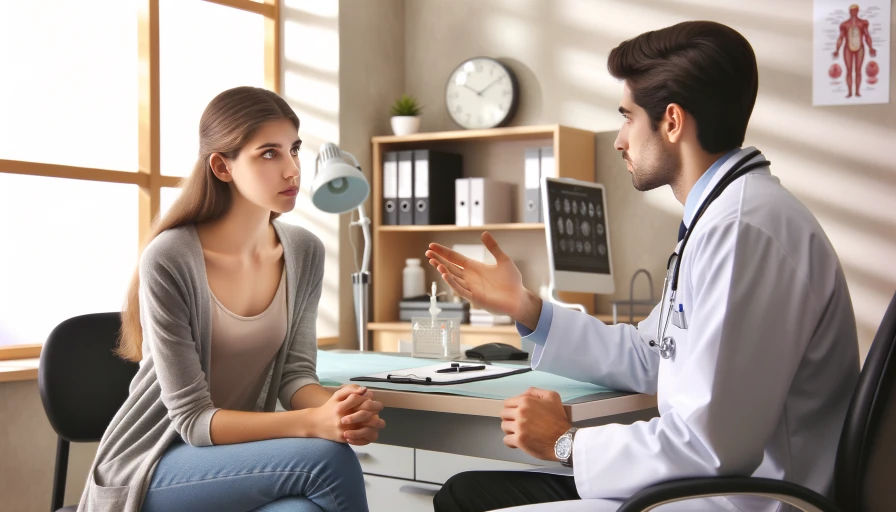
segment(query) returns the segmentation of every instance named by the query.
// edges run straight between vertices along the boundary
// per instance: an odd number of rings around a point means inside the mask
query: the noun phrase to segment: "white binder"
[[[414,190],[413,183],[413,151],[400,151],[398,161],[398,182],[397,186],[398,196],[398,225],[414,225],[413,208],[413,194]]]
[[[514,184],[496,181],[484,178],[470,178],[470,226],[482,226],[487,224],[508,223],[513,222],[513,201],[516,196]]]
[[[384,153],[383,174],[383,225],[398,225],[398,176],[397,172],[398,160],[398,153],[393,151]]]
[[[540,166],[541,178],[558,178],[555,164],[553,146],[541,147],[540,154]]]
[[[524,181],[525,187],[523,199],[524,203],[523,222],[528,223],[537,223],[543,221],[541,210],[540,177],[540,153],[539,148],[528,148],[525,150],[524,173]]]
[[[455,209],[457,226],[470,226],[470,178],[462,178],[455,180],[455,197],[456,204]]]

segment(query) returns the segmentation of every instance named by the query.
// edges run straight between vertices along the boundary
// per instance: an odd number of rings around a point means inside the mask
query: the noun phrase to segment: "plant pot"
[[[391,116],[391,125],[394,134],[399,136],[412,134],[419,132],[420,122],[420,116]]]

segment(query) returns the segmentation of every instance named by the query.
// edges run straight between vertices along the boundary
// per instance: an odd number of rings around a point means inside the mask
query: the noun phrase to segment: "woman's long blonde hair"
[[[229,159],[236,158],[243,147],[262,125],[271,121],[288,119],[299,129],[299,120],[292,108],[276,93],[257,87],[237,87],[220,93],[208,104],[201,117],[199,131],[199,155],[191,173],[182,184],[182,193],[164,216],[156,219],[148,237],[144,242],[147,246],[155,237],[166,230],[187,224],[204,222],[220,218],[229,210],[231,203],[231,193],[229,185],[214,176],[209,161],[212,153],[219,153]],[[133,274],[122,313],[122,327],[117,353],[123,358],[137,362],[142,359],[142,332],[139,303],[139,267]],[[276,218],[279,214],[272,212],[271,219]]]

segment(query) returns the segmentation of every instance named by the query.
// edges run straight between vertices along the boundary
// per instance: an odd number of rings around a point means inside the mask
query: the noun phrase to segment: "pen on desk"
[[[455,373],[459,372],[472,371],[483,370],[486,368],[485,365],[471,366],[457,366],[451,365],[453,367],[436,370],[436,373]]]

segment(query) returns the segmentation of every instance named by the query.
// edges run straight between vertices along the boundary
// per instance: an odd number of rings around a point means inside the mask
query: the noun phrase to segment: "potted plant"
[[[415,97],[404,94],[400,98],[396,100],[391,109],[392,116],[391,121],[392,128],[395,135],[407,135],[419,132],[420,122],[420,113],[422,109]]]

